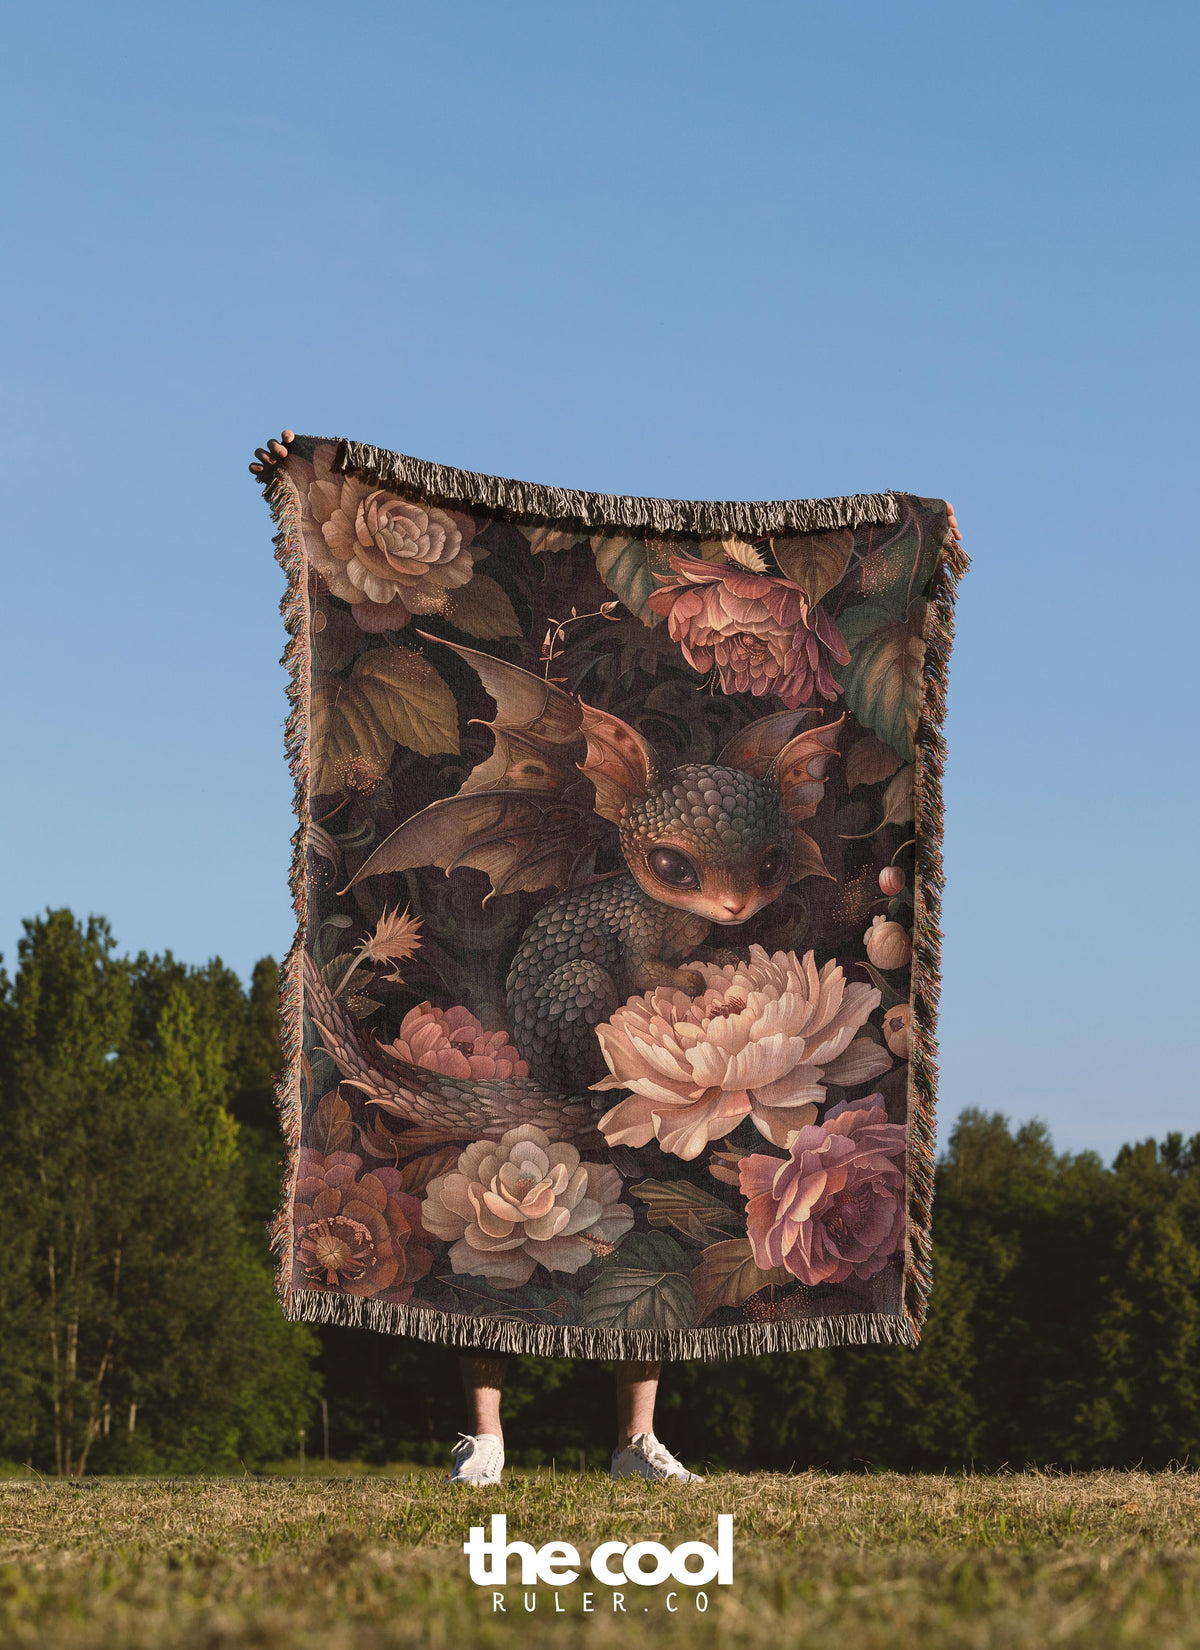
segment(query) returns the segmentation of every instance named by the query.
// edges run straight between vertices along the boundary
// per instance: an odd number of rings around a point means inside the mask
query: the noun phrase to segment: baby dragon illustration
[[[703,989],[703,976],[686,966],[716,925],[742,924],[802,877],[829,874],[816,842],[799,826],[816,812],[843,719],[793,733],[804,712],[785,712],[756,721],[734,737],[711,763],[664,768],[645,738],[628,724],[513,665],[457,644],[443,643],[468,663],[496,704],[493,754],[471,771],[457,793],[414,814],[371,854],[352,880],[425,866],[474,867],[488,874],[494,894],[546,889],[566,890],[541,908],[522,937],[508,976],[507,997],[515,1042],[535,1082],[554,1095],[579,1095],[605,1070],[594,1028],[631,996],[667,984],[694,995]],[[617,826],[626,871],[573,884],[593,842],[596,816]]]

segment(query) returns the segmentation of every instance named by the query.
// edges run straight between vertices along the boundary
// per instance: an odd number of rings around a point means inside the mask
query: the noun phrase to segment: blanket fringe
[[[675,1331],[617,1329],[535,1323],[510,1319],[473,1317],[329,1292],[307,1290],[290,1292],[284,1299],[284,1310],[292,1320],[365,1328],[479,1351],[606,1360],[722,1360],[738,1356],[869,1344],[916,1345],[916,1332],[907,1318],[889,1314],[855,1314]]]
[[[911,1005],[912,1047],[910,1068],[909,1201],[904,1303],[916,1345],[926,1318],[932,1279],[932,1213],[936,1159],[937,1033],[942,937],[940,922],[944,875],[942,851],[944,820],[943,784],[946,756],[944,729],[949,662],[954,634],[954,609],[958,582],[969,567],[969,558],[947,527],[940,560],[933,579],[926,631],[922,706],[915,737],[917,761],[914,833],[916,837]]]
[[[893,492],[813,500],[761,501],[694,501],[608,495],[535,484],[456,469],[341,438],[333,463],[335,470],[351,473],[401,494],[444,506],[457,505],[467,509],[485,508],[507,518],[542,524],[565,523],[590,531],[620,529],[703,538],[736,535],[753,539],[776,533],[806,532],[899,522],[899,496]],[[293,448],[306,457],[316,439],[298,437]]]
[[[295,936],[280,971],[280,1001],[284,1066],[276,1084],[276,1095],[289,1155],[280,1203],[270,1227],[271,1246],[277,1257],[276,1287],[286,1310],[293,1265],[294,1226],[292,1212],[301,1138],[302,1106],[300,1087],[304,1037],[303,965],[308,916],[307,875],[307,826],[309,818],[309,711],[311,684],[310,629],[311,618],[306,560],[301,530],[301,504],[296,488],[286,474],[276,470],[264,491],[278,530],[274,540],[275,554],[288,580],[280,604],[288,639],[281,662],[288,673],[287,692],[290,709],[285,728],[285,749],[293,784],[293,806],[297,824],[291,839],[290,887],[296,922]]]

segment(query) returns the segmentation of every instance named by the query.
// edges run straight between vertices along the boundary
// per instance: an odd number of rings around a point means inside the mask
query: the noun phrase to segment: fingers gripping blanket
[[[276,1234],[285,1312],[482,1349],[611,1358],[703,1357],[876,1340],[915,1345],[928,1300],[939,938],[942,721],[955,585],[965,566],[943,502],[898,494],[769,503],[710,503],[598,496],[456,471],[351,442],[297,438],[267,479],[283,567],[292,707],[288,736],[298,818],[292,879],[299,930],[283,974],[287,1067],[280,1090],[291,1163]]]

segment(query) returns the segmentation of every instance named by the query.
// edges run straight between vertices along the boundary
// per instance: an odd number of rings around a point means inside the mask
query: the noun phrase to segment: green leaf
[[[695,1296],[686,1274],[690,1259],[681,1246],[663,1232],[631,1232],[603,1264],[600,1277],[584,1295],[581,1304],[585,1322],[610,1327],[672,1329],[690,1328],[695,1322]]]
[[[611,1257],[604,1262],[608,1266],[629,1266],[655,1270],[677,1270],[686,1272],[691,1264],[687,1252],[673,1239],[662,1232],[633,1232],[628,1234]]]
[[[911,600],[922,598],[938,559],[939,549],[936,535],[909,532],[896,542],[866,557],[858,570],[857,583],[862,593],[894,622],[902,619]]]
[[[924,632],[927,602],[914,601],[903,620],[891,619],[886,603],[866,602],[839,617],[839,623],[851,655],[850,663],[837,671],[848,705],[860,723],[874,731],[908,763],[915,759],[914,737],[921,706],[925,649]]]
[[[697,1298],[697,1321],[702,1321],[721,1306],[737,1307],[762,1288],[772,1284],[787,1284],[794,1281],[791,1274],[781,1267],[762,1272],[756,1264],[749,1238],[720,1242],[704,1250],[698,1259],[691,1275]]]
[[[444,617],[457,628],[476,638],[491,639],[521,636],[521,627],[508,596],[500,585],[489,576],[477,573],[468,584],[450,593],[449,606]]]
[[[312,623],[314,653],[321,670],[335,672],[345,669],[364,646],[367,638],[347,610],[328,597],[318,597],[314,607]]]
[[[385,648],[376,649],[358,658],[348,687],[357,688],[382,730],[393,741],[421,755],[459,752],[457,711],[453,695],[431,663],[413,650]]]
[[[686,1237],[701,1241],[710,1241],[715,1229],[744,1224],[744,1215],[687,1180],[678,1179],[671,1181],[646,1180],[630,1188],[633,1197],[648,1205],[648,1219],[654,1228],[671,1227]]]
[[[584,1321],[592,1325],[615,1328],[681,1330],[693,1327],[696,1321],[696,1299],[688,1278],[678,1271],[658,1272],[612,1265],[604,1269],[599,1280],[583,1295],[581,1305]]]
[[[887,787],[883,796],[884,814],[883,823],[908,823],[914,821],[915,805],[915,768],[911,765],[904,765],[896,774]]]
[[[891,777],[901,764],[901,759],[893,749],[875,736],[868,733],[851,748],[846,760],[845,768],[847,788],[852,791],[861,785],[870,785]]]
[[[580,1297],[568,1289],[549,1288],[529,1283],[519,1288],[503,1290],[481,1275],[453,1274],[439,1276],[439,1281],[453,1289],[466,1308],[474,1315],[495,1316],[499,1307],[503,1316],[526,1322],[556,1324],[580,1322]]]
[[[319,1151],[327,1156],[334,1153],[351,1151],[354,1139],[350,1107],[334,1089],[323,1096],[303,1131],[302,1143]]]
[[[310,704],[310,769],[313,794],[319,796],[342,792],[344,785],[345,765],[357,758],[381,778],[387,771],[394,743],[384,731],[353,683],[333,678],[318,683],[313,688]]]
[[[315,685],[310,701],[310,768],[314,795],[335,794],[345,789],[348,769],[356,768],[359,784],[386,775],[396,743],[423,755],[459,751],[457,710],[452,693],[429,661],[415,651],[384,646],[360,655],[348,679],[328,678]]]
[[[616,535],[600,535],[592,538],[591,543],[598,571],[606,584],[630,611],[645,625],[652,628],[661,622],[661,616],[651,611],[647,605],[649,596],[657,586],[654,571],[669,572],[669,557],[653,554],[644,540]]]
[[[785,576],[804,590],[810,609],[843,578],[853,548],[854,534],[848,529],[772,539],[772,548],[776,561]]]

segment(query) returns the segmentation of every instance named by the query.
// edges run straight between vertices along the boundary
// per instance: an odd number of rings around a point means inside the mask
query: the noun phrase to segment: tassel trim
[[[285,727],[285,750],[293,784],[293,807],[297,823],[292,839],[289,879],[297,930],[280,972],[280,1002],[284,1066],[276,1084],[276,1094],[289,1160],[280,1203],[270,1227],[271,1246],[277,1258],[276,1288],[286,1308],[293,1267],[294,1223],[292,1214],[299,1164],[302,1114],[301,1081],[304,1041],[304,948],[308,924],[307,829],[311,811],[309,804],[309,719],[311,684],[311,610],[307,564],[301,530],[301,503],[297,489],[285,472],[275,471],[263,491],[278,529],[274,540],[275,554],[288,580],[280,605],[288,639],[281,662],[287,672],[287,694],[290,708]]]
[[[944,729],[949,663],[954,634],[954,608],[958,583],[969,567],[969,558],[947,528],[940,560],[932,582],[926,628],[922,704],[916,732],[915,841],[913,952],[910,1001],[912,1046],[909,1079],[908,1208],[904,1306],[916,1345],[927,1315],[932,1279],[932,1212],[936,1163],[937,1021],[941,979],[941,908],[944,880],[942,849],[944,824],[943,784],[946,756]]]
[[[474,1350],[527,1355],[628,1360],[720,1360],[745,1355],[867,1344],[916,1345],[916,1335],[907,1318],[884,1314],[854,1314],[676,1331],[636,1330],[533,1323],[501,1318],[475,1317],[323,1291],[297,1289],[284,1296],[284,1313],[295,1321],[358,1327]]]
[[[332,466],[404,496],[444,507],[488,510],[507,519],[540,524],[565,524],[590,531],[619,530],[704,538],[736,536],[752,539],[780,533],[796,533],[897,523],[900,518],[899,496],[894,492],[814,500],[760,501],[696,501],[608,495],[523,482],[453,468],[340,438]],[[309,458],[318,438],[296,437],[291,450]]]

